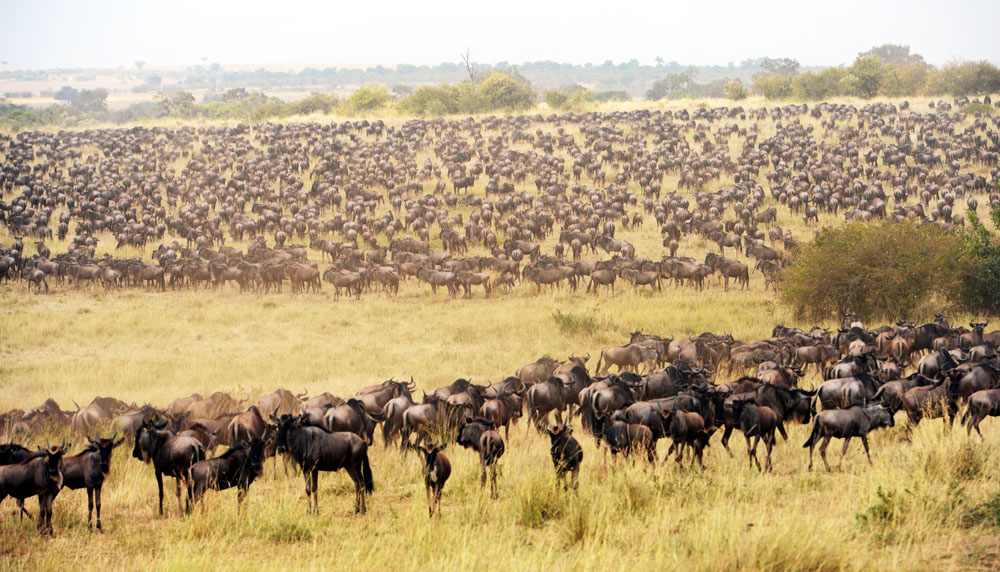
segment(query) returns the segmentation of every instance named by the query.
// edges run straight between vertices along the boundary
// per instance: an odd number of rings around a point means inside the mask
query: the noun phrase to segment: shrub
[[[753,81],[753,86],[755,90],[769,100],[788,98],[792,92],[792,76],[780,74],[766,74],[756,76]]]
[[[348,103],[353,110],[361,112],[379,109],[385,106],[390,102],[392,98],[387,88],[381,85],[362,86],[348,97]]]
[[[823,319],[852,310],[865,320],[909,316],[938,296],[951,295],[960,290],[968,263],[966,242],[960,234],[942,230],[932,225],[898,224],[867,225],[857,222],[842,227],[823,229],[812,244],[804,247],[796,262],[787,269],[779,282],[780,296],[799,316],[811,319]]]
[[[748,98],[749,92],[740,80],[734,79],[724,85],[727,98],[734,100],[742,100]]]
[[[972,228],[967,233],[968,247],[974,262],[966,275],[961,294],[962,305],[969,310],[978,313],[996,314],[1000,311],[1000,246],[992,233],[986,229],[975,212],[970,210],[966,215]],[[1000,206],[990,213],[995,228],[1000,228]]]

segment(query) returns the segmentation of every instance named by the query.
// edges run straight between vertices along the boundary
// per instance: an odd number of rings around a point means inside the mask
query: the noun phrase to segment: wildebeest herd
[[[319,292],[326,282],[337,297],[379,290],[393,296],[410,279],[455,296],[481,288],[486,297],[527,282],[535,292],[560,288],[615,291],[616,281],[659,292],[665,282],[702,288],[713,274],[726,290],[731,282],[745,289],[758,269],[767,287],[804,238],[777,226],[779,211],[818,226],[820,214],[854,220],[911,220],[947,226],[964,224],[958,210],[1000,204],[998,116],[969,115],[943,101],[920,113],[905,103],[853,105],[827,103],[750,109],[733,107],[406,121],[397,127],[378,120],[223,127],[97,129],[0,135],[0,219],[14,240],[0,248],[0,280],[21,280],[37,293],[63,282],[78,288],[236,288],[257,292]],[[638,252],[635,243],[644,223],[660,230],[643,243],[663,244],[661,252]],[[720,249],[694,259],[694,243]]]
[[[318,472],[345,470],[355,485],[355,513],[365,513],[379,467],[369,459],[381,424],[381,447],[419,452],[430,515],[438,514],[452,466],[444,451],[450,443],[473,450],[479,461],[481,489],[489,482],[492,498],[501,494],[498,466],[509,445],[510,426],[526,413],[528,432],[546,433],[558,485],[575,491],[585,455],[573,432],[574,421],[606,451],[604,463],[617,467],[616,457],[638,457],[655,467],[660,439],[670,439],[668,453],[682,470],[687,448],[691,464],[706,469],[702,454],[717,433],[727,452],[733,431],[744,433],[750,469],[772,471],[772,451],[790,423],[813,424],[805,447],[809,449],[809,470],[816,445],[828,472],[826,449],[832,438],[844,439],[841,465],[852,438],[861,440],[870,464],[868,434],[881,427],[892,427],[898,411],[906,412],[907,433],[924,419],[942,416],[950,425],[960,413],[970,435],[987,416],[1000,416],[1000,359],[995,353],[1000,331],[986,332],[987,322],[972,322],[970,328],[952,327],[942,314],[926,324],[903,321],[869,330],[854,315],[847,315],[835,334],[817,326],[807,331],[778,324],[769,338],[748,343],[711,332],[678,340],[634,331],[624,348],[641,347],[650,353],[602,351],[606,366],[592,375],[588,368],[589,354],[560,361],[544,355],[499,382],[481,386],[463,378],[414,398],[415,381],[388,381],[363,388],[347,400],[327,392],[310,397],[283,389],[253,399],[220,392],[178,398],[162,407],[132,404],[102,396],[70,413],[50,399],[30,411],[12,410],[0,416],[0,429],[15,440],[0,446],[0,498],[15,497],[22,516],[24,499],[38,497],[37,528],[42,535],[52,533],[53,501],[63,488],[88,489],[88,526],[96,504],[96,527],[101,531],[101,491],[110,471],[112,451],[129,439],[134,457],[152,466],[159,489],[159,513],[163,514],[163,476],[174,478],[179,511],[185,512],[209,490],[236,488],[240,505],[269,457],[280,456],[303,473],[309,511],[318,512]],[[62,445],[29,449],[14,442],[46,436],[63,439]],[[822,374],[816,387],[800,388],[806,366],[815,365]],[[83,451],[70,457],[66,439],[85,440]],[[763,464],[756,455],[759,443],[766,445]],[[219,445],[227,450],[213,457]]]

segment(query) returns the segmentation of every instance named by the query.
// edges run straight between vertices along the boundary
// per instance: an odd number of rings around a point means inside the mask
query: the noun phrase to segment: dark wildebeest
[[[894,426],[893,416],[883,405],[879,404],[864,408],[856,406],[848,409],[824,410],[816,415],[811,435],[802,447],[809,448],[810,454],[809,470],[812,469],[813,449],[818,441],[822,438],[819,450],[827,470],[831,472],[825,453],[831,438],[843,438],[844,442],[841,459],[838,465],[840,471],[851,437],[860,437],[870,465],[872,465],[867,437],[868,433],[875,429],[885,426],[890,427]]]
[[[189,511],[192,488],[190,469],[193,464],[206,458],[204,446],[195,437],[175,435],[166,429],[167,420],[156,424],[147,421],[136,431],[134,440],[133,457],[142,461],[153,464],[159,492],[159,514],[163,516],[163,474],[176,479],[176,492],[179,510]],[[182,509],[181,500],[181,483],[182,479],[187,487],[187,507]]]
[[[515,422],[521,416],[522,404],[519,396],[512,390],[508,390],[495,398],[486,399],[478,412],[481,416],[494,422],[497,426],[505,428],[505,437],[509,439],[509,429],[511,422]]]
[[[92,527],[92,514],[96,505],[96,527],[98,531],[102,531],[101,513],[101,495],[103,483],[110,470],[110,463],[113,449],[121,445],[124,441],[124,437],[115,441],[116,434],[109,438],[102,438],[98,432],[95,439],[87,438],[88,446],[78,455],[63,458],[63,486],[70,489],[77,489],[86,488],[88,499],[88,530]]]
[[[578,479],[579,469],[583,459],[582,447],[572,435],[572,429],[565,424],[545,430],[551,439],[550,454],[556,471],[557,483],[561,481],[565,490],[571,488],[576,490],[578,486]]]
[[[547,425],[547,420],[550,412],[555,411],[555,415],[559,424],[563,422],[562,412],[567,408],[567,390],[561,378],[551,376],[545,382],[535,384],[529,387],[525,395],[525,405],[528,411],[529,419],[538,431],[542,431],[543,424]]]
[[[746,399],[734,399],[732,402],[734,418],[739,425],[746,439],[750,468],[756,462],[759,471],[762,467],[756,453],[760,440],[764,441],[767,454],[765,465],[767,473],[772,471],[771,455],[775,440],[775,431],[777,427],[778,419],[777,414],[767,406],[758,406],[751,397]],[[751,446],[751,437],[755,438]]]
[[[900,410],[903,406],[903,397],[907,391],[915,387],[927,386],[933,384],[934,380],[923,375],[918,372],[915,372],[903,379],[890,381],[882,385],[874,395],[873,400],[881,402],[893,414]]]
[[[859,372],[853,377],[830,379],[821,384],[817,390],[817,396],[824,409],[846,409],[856,405],[864,407],[874,396],[879,388],[878,380],[867,373]]]
[[[227,428],[231,446],[241,442],[247,442],[253,439],[263,439],[267,424],[261,412],[256,405],[251,405],[247,411],[232,418]],[[277,414],[277,409],[275,409],[275,414]]]
[[[393,398],[385,404],[380,414],[383,420],[382,430],[383,432],[383,441],[386,446],[392,443],[401,433],[403,426],[403,414],[407,409],[415,404],[412,398],[410,391],[415,385],[411,377],[410,383],[404,385],[405,389],[396,397]]]
[[[982,420],[989,416],[1000,416],[1000,389],[979,390],[972,394],[968,401],[968,407],[961,421],[967,425],[967,434],[971,435],[971,430],[974,428],[980,435],[980,437],[984,439],[979,427]]]
[[[322,428],[331,433],[346,431],[353,433],[364,439],[366,445],[372,445],[374,432],[378,419],[374,418],[367,412],[363,403],[359,399],[351,398],[344,404],[328,409],[323,418]]]
[[[265,442],[257,437],[246,441],[239,441],[218,457],[200,461],[192,466],[191,473],[194,482],[193,501],[198,503],[207,489],[222,490],[234,487],[238,487],[237,498],[239,508],[246,496],[249,486],[262,471],[263,467]]]
[[[412,405],[402,413],[401,446],[404,450],[415,447],[432,439],[430,433],[435,432],[444,433],[444,423],[446,419],[446,409],[444,400],[431,396],[425,396],[424,403]],[[416,441],[411,443],[410,436],[415,431],[417,435]]]
[[[460,428],[457,442],[464,447],[476,450],[479,455],[481,471],[481,489],[485,488],[487,477],[487,466],[490,470],[491,498],[497,498],[497,462],[503,454],[505,449],[504,442],[500,435],[495,429],[495,424],[491,421],[481,418],[464,419]]]
[[[647,461],[654,465],[656,460],[656,441],[649,427],[638,424],[632,424],[619,420],[615,420],[604,424],[603,436],[613,457],[620,453],[626,458],[630,457],[631,453],[642,450],[646,452]]]
[[[19,500],[18,505],[23,512],[23,500],[37,495],[39,504],[39,517],[37,523],[37,530],[40,535],[52,534],[53,501],[63,483],[63,474],[62,474],[64,446],[51,446],[29,455],[24,461],[17,464],[0,466],[0,502],[9,496]]]
[[[366,496],[374,491],[374,485],[365,442],[362,438],[351,432],[329,433],[318,427],[304,426],[302,417],[285,414],[279,418],[271,416],[278,428],[277,443],[279,452],[288,451],[300,467],[305,478],[307,501],[309,505],[308,510],[318,514],[318,472],[346,469],[355,485],[355,513],[367,513]]]
[[[451,465],[449,459],[442,451],[446,445],[440,447],[432,444],[430,448],[418,447],[424,456],[424,462],[422,466],[429,509],[429,516],[433,516],[436,508],[440,518],[440,504],[443,488],[451,473]]]
[[[671,450],[677,451],[675,461],[681,467],[684,447],[689,445],[693,451],[691,466],[697,461],[702,469],[706,468],[703,462],[703,450],[708,445],[711,434],[705,430],[705,422],[701,415],[695,412],[672,410],[668,411],[660,411],[663,421],[664,433],[670,436],[672,440]]]
[[[817,394],[815,390],[810,391],[798,388],[789,389],[773,385],[765,384],[757,388],[754,399],[756,404],[760,406],[766,406],[773,410],[778,416],[777,430],[786,441],[788,436],[783,424],[787,421],[793,420],[803,424],[807,424],[815,413],[815,406],[811,398]]]
[[[965,372],[956,368],[945,373],[941,380],[932,385],[915,387],[909,390],[903,395],[902,404],[907,413],[908,419],[906,431],[908,436],[912,433],[912,429],[924,418],[946,417],[948,425],[952,425],[959,408],[958,381]]]

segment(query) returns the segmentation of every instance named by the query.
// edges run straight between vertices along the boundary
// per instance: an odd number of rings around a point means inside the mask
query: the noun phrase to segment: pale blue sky
[[[130,66],[138,59],[150,65],[193,65],[205,61],[225,64],[381,64],[459,62],[459,54],[469,47],[473,61],[485,63],[550,60],[568,63],[622,62],[633,58],[650,65],[657,56],[687,64],[726,64],[760,56],[793,57],[805,65],[848,64],[859,52],[882,43],[906,44],[934,65],[955,59],[1000,61],[1000,0],[912,1],[842,0],[822,2],[791,0],[608,2],[557,2],[509,0],[498,2],[459,1],[307,2],[296,0],[189,1],[152,2],[132,0],[0,0],[0,60],[9,68],[94,67]]]

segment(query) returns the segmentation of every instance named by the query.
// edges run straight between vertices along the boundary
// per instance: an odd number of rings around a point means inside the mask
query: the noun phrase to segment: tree
[[[922,63],[910,63],[906,64],[890,64],[885,66],[885,72],[881,85],[880,94],[891,97],[900,96],[916,95],[922,92],[926,86],[929,77],[928,66]]]
[[[982,95],[1000,91],[1000,69],[985,61],[976,62],[951,62],[932,75],[929,82],[931,94],[950,94],[955,96]]]
[[[726,96],[730,99],[737,100],[742,100],[747,98],[750,93],[739,79],[734,79],[725,84],[725,88]]]
[[[918,226],[911,223],[896,223],[873,225],[856,222],[850,224],[823,229],[810,244],[803,246],[794,263],[786,269],[779,282],[780,297],[801,316],[813,319],[828,318],[854,309],[863,320],[891,317],[913,316],[918,310],[950,297],[961,288],[962,277],[969,267],[964,238],[960,234],[928,225]]]
[[[967,214],[971,228],[967,235],[970,253],[975,261],[966,278],[961,292],[964,306],[970,311],[995,315],[1000,311],[1000,245],[995,235],[985,228],[975,211],[970,210]],[[995,228],[1000,228],[1000,208],[995,208],[989,213]]]
[[[391,96],[387,88],[383,85],[370,85],[359,88],[348,99],[348,103],[353,110],[358,111],[370,111],[384,107],[392,100]]]
[[[161,89],[153,98],[163,116],[175,115],[183,117],[189,117],[195,114],[195,99],[192,93],[184,91],[177,92],[172,94]]]
[[[78,90],[69,86],[64,86],[58,90],[53,96],[55,100],[72,102],[77,98],[79,94]]]
[[[924,59],[921,55],[910,52],[910,46],[890,44],[884,44],[872,48],[864,52],[858,54],[859,58],[873,57],[879,60],[883,65],[894,64],[906,65],[909,64],[920,64],[926,66]]]
[[[885,72],[885,68],[877,58],[869,56],[870,57],[858,57],[852,66],[848,68],[847,81],[850,90],[850,94],[869,99],[878,94]]]
[[[562,109],[569,100],[569,95],[560,90],[549,90],[545,92],[544,97],[546,104],[553,109]]]
[[[797,99],[818,101],[838,94],[842,80],[846,75],[846,71],[842,68],[835,67],[825,69],[819,72],[804,72],[795,76],[792,82],[792,91]]]
[[[470,59],[470,48],[467,47],[466,51],[460,55],[464,63],[469,77],[469,81],[475,81],[473,69]]]
[[[696,72],[693,68],[689,68],[679,73],[671,73],[653,83],[646,93],[646,98],[653,101],[685,93],[691,85]]]
[[[476,92],[482,99],[487,111],[491,111],[500,109],[507,110],[529,109],[535,102],[536,95],[527,80],[515,77],[503,72],[495,72],[476,87]]]
[[[103,88],[89,90],[87,89],[80,91],[76,98],[71,105],[75,108],[85,112],[102,112],[107,110],[107,101],[108,91]]]
[[[787,98],[792,94],[792,76],[783,74],[759,74],[753,78],[753,88],[767,99],[771,100]]]
[[[774,75],[781,75],[794,76],[797,72],[800,65],[798,61],[790,58],[780,58],[774,59],[765,57],[760,62],[760,66],[764,71],[765,74]]]

